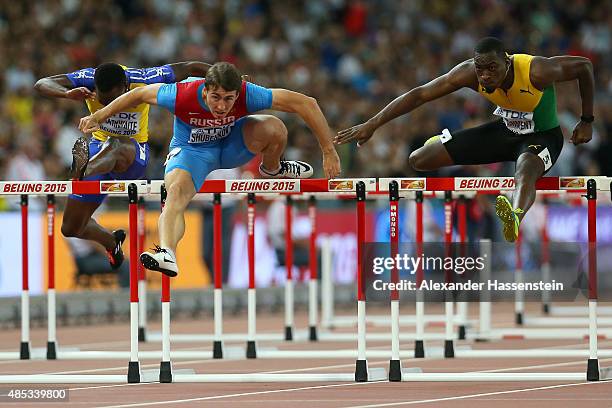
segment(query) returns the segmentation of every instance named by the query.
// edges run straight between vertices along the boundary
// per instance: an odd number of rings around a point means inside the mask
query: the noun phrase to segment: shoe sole
[[[283,175],[274,175],[269,173],[262,169],[260,164],[259,170],[260,174],[265,178],[275,179],[307,179],[312,177],[314,173],[314,168],[305,162],[300,161],[296,161],[304,171],[298,176],[290,176],[285,174]]]
[[[73,146],[72,151],[74,165],[71,174],[71,178],[81,180],[83,177],[86,170],[89,159],[89,149],[87,139],[83,137],[79,137]]]
[[[517,235],[515,231],[515,222],[514,213],[511,206],[509,202],[506,198],[502,196],[498,196],[496,200],[496,214],[498,218],[502,221],[503,225],[503,230],[504,238],[509,242],[515,242],[517,238]]]
[[[126,234],[125,231],[121,230],[115,230],[117,231],[113,231],[113,235],[115,238],[119,243],[120,248],[121,248],[126,238]],[[121,266],[125,259],[121,249],[122,256],[120,261],[116,264],[111,263],[111,268],[114,270],[118,269]]]
[[[140,260],[142,264],[146,269],[160,272],[164,274],[169,277],[175,277],[179,274],[177,272],[160,267],[158,262],[154,258],[147,254],[140,254]]]

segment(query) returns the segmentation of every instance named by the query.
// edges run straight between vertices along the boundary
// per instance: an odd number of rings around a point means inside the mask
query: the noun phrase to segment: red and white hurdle
[[[53,193],[64,196],[72,192],[83,194],[128,194],[130,201],[130,347],[127,379],[124,375],[10,375],[0,376],[0,383],[95,383],[138,382],[145,380],[140,370],[138,344],[139,324],[137,255],[138,251],[137,233],[138,229],[137,205],[139,189],[145,194],[151,193],[149,185],[141,181],[130,182],[125,181],[103,186],[104,182],[26,182],[0,183],[0,191],[10,191],[16,185],[14,194],[47,194],[47,186],[55,186]],[[586,373],[502,373],[433,373],[401,372],[401,381],[551,381],[582,380],[597,381],[605,377],[599,367],[597,339],[596,232],[595,218],[597,189],[609,191],[610,178],[596,177],[584,181],[588,200],[589,250],[589,333],[588,367]],[[318,374],[173,374],[171,366],[169,305],[170,301],[169,283],[162,292],[162,301],[168,305],[162,308],[162,319],[163,337],[159,380],[177,382],[232,382],[339,381],[367,381],[381,378],[377,371],[368,369],[366,343],[366,306],[365,289],[360,275],[358,281],[358,316],[356,362],[354,373]],[[22,333],[19,355],[23,358],[30,351],[29,334],[27,255],[27,198],[22,200],[22,218],[24,250],[23,258]],[[406,188],[402,180],[408,180],[412,183],[415,179],[390,179],[399,183],[400,190],[419,191],[448,191],[449,186],[458,182],[465,188],[461,191],[479,191],[480,181],[465,185],[461,179],[424,179],[422,184]],[[363,180],[342,180],[355,192],[357,203],[358,247],[360,252],[364,239],[365,204],[367,185]],[[320,180],[273,180],[272,182],[283,182],[283,188],[290,188],[292,192],[330,192],[334,181]],[[202,192],[226,193],[226,187],[243,181],[217,181],[205,185]],[[547,177],[538,181],[538,188],[548,190],[556,183],[559,189],[561,178]],[[267,193],[256,185],[245,184],[242,192],[255,193]],[[385,181],[381,180],[377,187],[374,181],[372,191],[384,191]],[[399,341],[395,337],[392,356],[396,358]],[[482,181],[489,188],[495,178],[488,178]],[[64,358],[61,349],[57,349],[56,358]],[[56,342],[55,336],[49,334],[49,342]],[[573,354],[563,349],[565,357]],[[250,259],[254,259],[254,252],[249,251]],[[456,357],[460,357],[460,350],[456,350]],[[399,330],[394,330],[395,336],[399,335]],[[254,229],[254,210],[252,216]]]

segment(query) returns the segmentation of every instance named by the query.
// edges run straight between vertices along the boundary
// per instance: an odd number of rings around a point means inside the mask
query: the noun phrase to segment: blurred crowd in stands
[[[564,54],[587,56],[593,61],[596,84],[596,103],[593,141],[583,146],[566,145],[551,175],[612,174],[612,1],[544,0],[539,2],[488,0],[351,0],[306,0],[302,1],[244,0],[41,0],[34,2],[0,1],[0,179],[66,179],[79,118],[86,113],[85,105],[74,101],[45,99],[35,94],[33,86],[38,78],[112,61],[133,67],[152,66],[183,60],[230,61],[261,86],[290,88],[316,97],[334,132],[364,121],[400,94],[443,73],[461,61],[471,57],[474,43],[483,36],[501,37],[511,52],[550,56]],[[452,130],[479,124],[492,119],[492,105],[471,91],[465,90],[422,107],[380,129],[371,141],[359,149],[354,144],[339,147],[344,175],[376,177],[415,174],[406,161],[411,151],[444,128]],[[148,178],[161,178],[172,127],[171,114],[154,107],[151,113],[150,138],[153,153]],[[310,161],[320,173],[320,157],[315,139],[296,115],[281,115],[289,130],[289,145],[285,156]],[[558,114],[567,141],[582,111],[577,83],[558,85]],[[511,175],[512,167],[508,164],[444,170],[474,175]]]

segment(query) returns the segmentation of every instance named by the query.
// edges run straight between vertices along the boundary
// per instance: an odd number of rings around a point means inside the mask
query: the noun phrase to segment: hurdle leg
[[[396,289],[391,291],[390,295],[391,319],[391,358],[389,366],[389,380],[394,382],[401,381],[402,374],[399,339],[400,335],[399,312],[399,293]],[[390,256],[392,259],[398,254],[399,238],[399,201],[398,184],[396,181],[392,181],[389,186],[389,193],[390,245]],[[395,284],[399,283],[399,272],[395,266],[391,271],[391,282]]]
[[[458,224],[459,235],[460,239],[462,256],[466,256],[467,230],[467,217],[465,197],[464,195],[460,195],[457,206]],[[466,325],[468,314],[468,303],[463,301],[457,303],[458,329],[458,340],[465,340],[467,335],[466,330]]]
[[[311,226],[311,231],[309,245],[309,300],[308,304],[309,308],[309,341],[318,341],[317,329],[318,313],[318,280],[317,272],[318,264],[316,244],[317,233],[316,226],[316,199],[314,195],[309,197],[309,205],[308,209]]]
[[[366,355],[366,301],[364,283],[362,277],[362,257],[363,245],[365,241],[365,200],[366,196],[365,189],[365,183],[359,181],[356,187],[357,197],[357,258],[358,302],[358,308],[357,312],[358,316],[357,361],[356,359],[355,378],[355,382],[365,382],[369,380],[368,367]]]
[[[516,251],[516,259],[515,282],[520,285],[523,281],[522,254],[521,250],[522,246],[522,238],[520,232],[515,245]],[[515,293],[515,324],[519,325],[523,325],[524,319],[524,292],[521,290],[516,290]]]
[[[595,179],[588,179],[587,184],[588,224],[588,273],[589,291],[588,295],[589,299],[588,303],[589,315],[589,358],[587,364],[587,381],[600,381],[600,376],[598,353],[597,324],[597,300],[598,296],[597,277],[597,245],[596,222],[596,202],[597,198],[596,183]]]
[[[254,193],[249,193],[247,198],[248,202],[247,215],[248,245],[249,275],[248,304],[247,341],[246,358],[253,359],[257,357],[256,346],[256,300],[255,277],[255,239],[254,235],[255,221],[255,207],[256,199]]]
[[[223,358],[223,343],[222,339],[223,333],[223,309],[222,290],[223,286],[222,277],[222,218],[221,193],[215,193],[213,200],[213,245],[214,283],[215,287],[213,292],[214,296],[214,328],[213,351],[213,359],[219,359]]]
[[[480,292],[479,313],[479,332],[477,341],[488,341],[490,337],[491,325],[491,295],[487,283],[490,279],[491,265],[491,239],[480,239],[480,253],[484,263],[484,267],[482,271],[480,281],[485,283],[485,289]]]
[[[137,283],[138,279],[137,269],[138,257],[137,250],[138,252],[137,231],[138,226],[137,213],[137,202],[138,196],[136,184],[131,183],[128,187],[129,209],[129,229],[130,251],[130,346],[130,360],[128,364],[128,370],[127,379],[128,383],[139,383],[141,379],[140,367],[138,353],[138,327],[139,315],[138,292],[138,287]]]
[[[414,358],[425,358],[425,353],[424,342],[425,320],[424,295],[422,290],[417,289],[416,294],[416,335],[414,353]],[[419,254],[423,253],[423,192],[417,190],[415,200],[416,226],[415,231],[416,253]],[[417,288],[421,287],[424,277],[424,272],[421,264],[420,263],[416,273],[416,280]]]
[[[138,262],[138,280],[139,302],[139,323],[138,338],[139,342],[146,342],[147,312],[147,286],[145,268]],[[143,253],[145,242],[145,213],[144,198],[139,196],[137,215],[138,215],[138,254]]]
[[[542,280],[545,282],[550,282],[550,254],[549,239],[547,225],[548,208],[546,198],[543,199],[544,214],[544,220],[541,233],[542,248],[541,261]],[[546,315],[550,314],[551,295],[549,290],[542,290],[542,312]]]
[[[321,242],[321,254],[322,268],[321,272],[322,296],[321,306],[322,318],[321,326],[327,330],[333,329],[334,307],[333,279],[332,274],[332,256],[331,239],[328,237],[324,237]]]
[[[20,355],[21,360],[30,359],[30,317],[29,308],[30,304],[29,297],[29,282],[28,259],[28,196],[24,194],[25,195],[21,195],[21,200],[22,242],[22,282],[21,305],[21,332]]]
[[[162,273],[161,311],[162,317],[162,359],[160,363],[159,378],[159,383],[171,383],[173,378],[172,373],[172,368],[170,352],[170,282],[170,278]],[[167,195],[167,192],[163,184],[160,191],[161,211],[163,212]]]
[[[294,286],[292,268],[293,270],[293,253],[292,230],[292,222],[293,202],[291,197],[289,194],[286,198],[285,213],[285,244],[286,248],[285,255],[286,277],[285,288],[285,330],[284,337],[286,341],[293,341],[294,310]]]
[[[48,243],[47,247],[48,277],[47,308],[47,320],[48,337],[46,359],[52,360],[57,358],[56,323],[56,304],[55,281],[55,236],[54,232],[55,226],[55,200],[54,195],[47,195],[47,233]]]
[[[445,358],[454,358],[455,355],[454,350],[453,331],[454,307],[452,297],[452,293],[445,291],[445,335],[444,352]],[[445,215],[445,248],[446,256],[450,256],[452,236],[452,191],[445,191],[444,213]],[[452,278],[451,271],[445,269],[445,278],[447,282],[450,282]]]

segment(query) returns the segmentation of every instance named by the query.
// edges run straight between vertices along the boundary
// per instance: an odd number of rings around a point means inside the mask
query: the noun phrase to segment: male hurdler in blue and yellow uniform
[[[84,137],[77,140],[73,148],[73,165],[71,170],[72,178],[84,180],[125,180],[143,178],[149,155],[148,136],[148,121],[149,105],[144,102],[136,106],[123,110],[108,118],[92,136],[90,140]],[[105,63],[95,68],[86,68],[70,73],[40,79],[34,87],[42,95],[81,101],[85,101],[90,112],[94,113],[121,95],[133,89],[154,83],[172,83],[194,75],[204,75],[211,65],[198,62],[179,62],[158,67],[144,68],[129,68],[113,63]],[[62,223],[62,233],[68,237],[75,237],[96,241],[107,249],[111,266],[115,269],[119,267],[123,260],[121,246],[125,238],[125,232],[121,230],[111,232],[103,228],[91,216],[104,199],[106,195],[69,195]]]
[[[155,84],[136,89],[122,96],[104,108],[81,120],[79,127],[83,132],[96,131],[106,119],[129,107],[144,103],[159,105],[175,114],[174,133],[170,146],[171,148],[166,166],[165,183],[168,194],[165,207],[159,220],[160,245],[154,253],[146,252],[141,255],[141,262],[149,269],[159,271],[169,276],[176,276],[178,272],[175,255],[176,248],[185,231],[184,210],[201,186],[207,174],[214,169],[237,167],[247,163],[258,153],[263,154],[259,172],[265,177],[304,178],[312,175],[312,167],[306,163],[298,161],[286,161],[281,159],[287,140],[287,130],[282,121],[274,116],[259,114],[263,109],[297,113],[311,129],[319,142],[323,157],[323,167],[326,177],[332,178],[340,174],[340,161],[331,140],[331,131],[315,99],[299,93],[284,89],[269,89],[243,81],[240,74],[232,64],[221,62],[214,65],[209,69],[204,79],[170,85]]]

